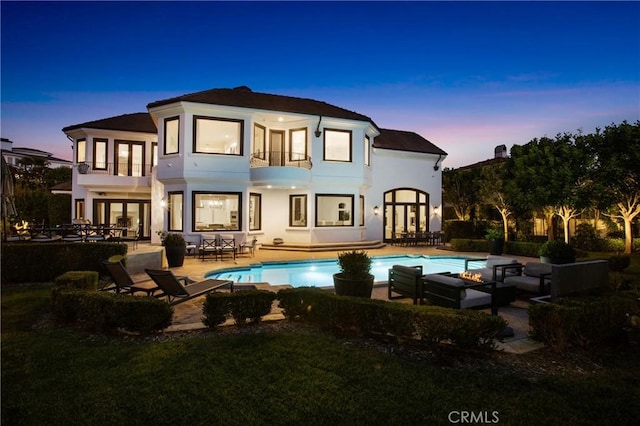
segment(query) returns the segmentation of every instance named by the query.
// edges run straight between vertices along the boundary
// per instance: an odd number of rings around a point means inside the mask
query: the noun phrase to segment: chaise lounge
[[[156,292],[160,292],[161,289],[154,283],[148,281],[144,282],[134,283],[133,279],[124,266],[120,261],[109,261],[107,260],[102,262],[102,263],[112,279],[112,285],[102,289],[105,291],[113,291],[117,293],[133,294],[137,292],[144,292],[148,296],[154,296]]]
[[[170,270],[161,270],[145,269],[146,272],[163,292],[167,298],[167,302],[171,305],[175,305],[205,294],[224,288],[228,288],[232,293],[234,289],[234,281],[212,279],[208,279],[203,281],[193,283],[185,286],[179,280]]]

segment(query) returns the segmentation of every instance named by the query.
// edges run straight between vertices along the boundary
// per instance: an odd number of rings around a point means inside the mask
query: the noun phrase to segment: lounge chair
[[[184,286],[174,274],[169,270],[161,270],[145,269],[146,272],[158,286],[163,290],[164,294],[167,298],[167,302],[171,305],[175,305],[222,288],[228,288],[233,293],[233,281],[223,280],[209,279]]]
[[[120,261],[107,261],[102,262],[112,279],[113,285],[102,290],[107,291],[112,290],[118,293],[124,293],[133,294],[137,292],[143,292],[147,294],[147,296],[152,296],[161,290],[154,282],[144,282],[134,283],[133,279]]]

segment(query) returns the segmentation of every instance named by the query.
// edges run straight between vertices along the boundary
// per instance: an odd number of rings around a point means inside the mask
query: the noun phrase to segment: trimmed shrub
[[[265,290],[248,290],[231,293],[209,293],[206,298],[203,308],[203,323],[209,327],[214,327],[225,322],[229,316],[233,318],[237,325],[244,325],[248,323],[259,323],[263,317],[271,312],[272,304],[276,297],[276,293]]]
[[[512,241],[506,241],[505,246],[504,253],[519,256],[538,257],[539,250],[541,246],[541,243],[532,242]]]
[[[488,241],[483,239],[451,239],[450,243],[453,250],[463,252],[489,252]]]
[[[154,331],[163,329],[171,324],[173,309],[165,302],[152,297],[142,297],[113,293],[86,291],[73,288],[55,287],[52,293],[52,310],[54,315],[59,321],[68,322],[80,321],[86,323],[92,328],[98,330],[106,330],[120,328],[130,331],[146,334]]]
[[[127,245],[107,242],[97,242],[88,244],[68,243],[56,243],[19,242],[15,243],[3,243],[1,254],[1,284],[36,283],[53,282],[55,278],[68,271],[95,271],[100,272],[102,267],[101,261],[115,255],[125,256],[127,252]],[[46,258],[46,262],[41,261]]]
[[[54,285],[57,287],[73,288],[85,290],[98,290],[98,280],[99,276],[98,272],[92,271],[69,271],[55,278]]]
[[[624,337],[623,330],[628,315],[640,315],[640,305],[637,293],[631,292],[617,292],[598,297],[572,298],[561,299],[553,303],[532,305],[529,309],[529,323],[532,329],[532,337],[543,342],[555,350],[564,351],[571,345],[587,346],[614,341]]]
[[[382,339],[417,339],[426,344],[435,344],[443,342],[450,342],[463,347],[490,348],[507,323],[501,317],[488,315],[482,312],[465,310],[459,310],[430,306],[419,306],[353,297],[343,297],[324,290],[309,288],[284,289],[278,292],[278,298],[287,318],[308,321],[342,334],[353,335],[363,334]]]
[[[427,343],[438,343],[446,341],[450,341],[460,347],[470,347],[493,348],[495,340],[507,325],[504,319],[498,316],[491,316],[479,311],[450,309],[441,307],[431,306],[415,315],[415,325],[417,334]]]
[[[609,270],[615,272],[621,272],[625,269],[630,266],[631,261],[631,257],[628,255],[613,255],[608,259],[609,266]]]

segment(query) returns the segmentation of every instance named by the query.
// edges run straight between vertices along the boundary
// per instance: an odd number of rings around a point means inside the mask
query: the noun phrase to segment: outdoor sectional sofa
[[[505,272],[511,272],[518,275],[509,275],[505,277],[504,282],[506,284],[513,285],[519,290],[531,293],[536,293],[541,295],[545,294],[549,294],[549,291],[552,272],[552,265],[547,263],[533,262],[528,262],[524,265],[520,264],[509,265],[505,268]]]
[[[504,266],[518,264],[517,259],[494,255],[490,255],[486,258],[473,258],[465,260],[465,270],[473,274],[480,274],[482,279],[486,281],[495,281],[502,282],[504,276],[513,275],[517,273],[512,270],[504,270]],[[478,261],[486,261],[484,268],[469,269],[469,264]]]

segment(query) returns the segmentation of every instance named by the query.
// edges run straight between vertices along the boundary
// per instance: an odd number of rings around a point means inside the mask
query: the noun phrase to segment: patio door
[[[140,238],[145,239],[149,239],[151,235],[150,230],[151,217],[150,202],[146,200],[122,200],[94,199],[93,223],[109,225],[126,228],[122,236],[134,236],[139,228],[141,232]]]
[[[269,166],[283,166],[285,163],[284,159],[285,151],[284,147],[285,141],[285,132],[278,130],[270,130],[270,147]]]
[[[384,194],[384,241],[392,241],[403,234],[429,231],[428,230],[429,197],[427,193],[419,190],[404,188],[389,191]]]
[[[116,140],[116,149],[115,174],[118,176],[144,176],[144,142],[138,142],[126,141]]]

